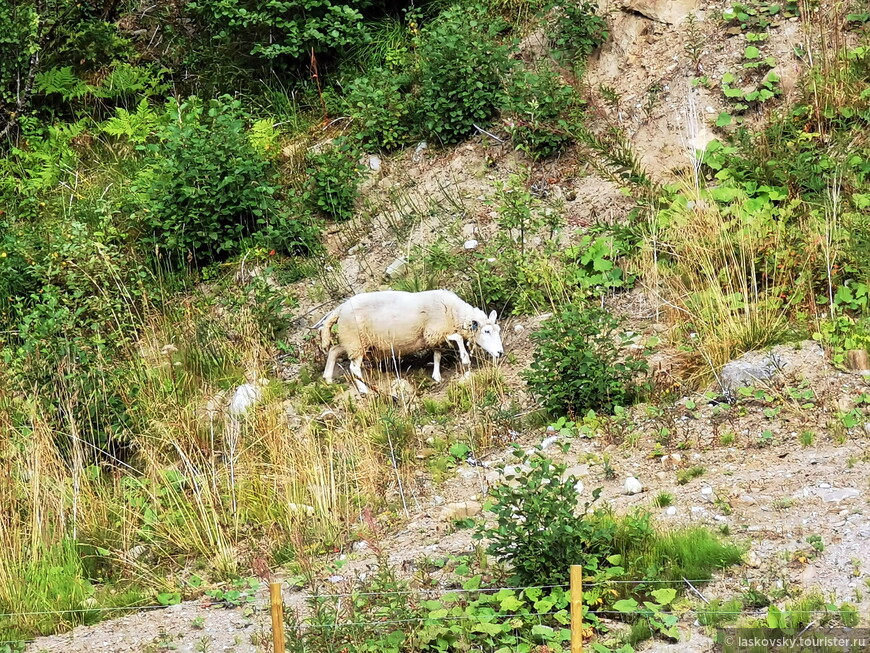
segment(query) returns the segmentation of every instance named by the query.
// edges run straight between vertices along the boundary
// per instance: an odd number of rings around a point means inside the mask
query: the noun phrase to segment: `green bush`
[[[553,40],[553,48],[559,58],[573,61],[577,61],[588,56],[593,50],[605,42],[609,36],[606,20],[597,14],[598,6],[593,2],[585,0],[579,4],[567,3],[562,5],[559,12]]]
[[[497,485],[489,492],[495,503],[491,509],[497,519],[494,527],[479,526],[474,537],[478,539],[486,538],[489,542],[487,552],[498,559],[510,562],[517,584],[532,586],[565,583],[571,564],[582,564],[592,570],[598,569],[598,559],[608,554],[616,529],[615,522],[595,519],[588,514],[590,503],[586,503],[583,517],[574,516],[577,503],[576,479],[572,476],[562,479],[567,467],[541,455],[525,457],[524,452],[517,447],[514,452],[529,468],[526,473],[510,474],[506,478],[516,482]],[[600,489],[592,494],[597,499]]]
[[[570,113],[578,104],[577,92],[553,71],[545,68],[540,70],[522,70],[515,72],[510,81],[506,106],[508,114],[508,131],[516,148],[527,152],[535,159],[545,158],[560,152],[571,142],[570,129]]]
[[[531,366],[524,376],[532,392],[539,398],[546,409],[556,413],[580,414],[591,410],[600,411],[630,404],[636,399],[640,388],[635,379],[636,375],[649,369],[644,360],[630,357],[622,346],[626,337],[618,331],[619,320],[602,309],[569,304],[560,313],[548,319],[532,337],[537,346]]]
[[[149,146],[154,162],[143,176],[145,243],[150,252],[176,266],[188,263],[205,263],[241,252],[243,240],[255,234],[259,240],[268,240],[278,234],[282,236],[281,248],[289,252],[307,251],[313,243],[310,225],[289,215],[287,208],[277,197],[279,189],[271,163],[254,149],[246,132],[240,102],[224,96],[205,105],[197,97],[181,103],[169,102],[170,119],[161,143]]]
[[[349,86],[347,99],[349,115],[353,118],[357,135],[363,143],[388,150],[407,145],[415,135],[415,98],[410,91],[411,76],[396,73],[384,68],[376,68],[368,76],[355,79]]]
[[[471,133],[474,124],[486,123],[495,113],[502,100],[502,79],[512,66],[510,58],[511,48],[498,43],[497,36],[503,25],[501,21],[488,18],[481,8],[458,6],[446,10],[426,28],[420,50],[420,118],[425,134],[442,143],[456,143]]]
[[[360,151],[347,139],[342,137],[335,140],[331,147],[320,152],[308,154],[306,173],[310,178],[310,184],[306,194],[309,204],[326,215],[336,220],[345,221],[353,217],[354,204],[358,194],[361,167],[359,163]]]
[[[191,25],[200,29],[202,35],[232,58],[241,59],[247,55],[268,61],[284,58],[301,58],[314,49],[317,53],[340,50],[367,42],[368,34],[362,11],[376,14],[383,4],[366,0],[350,0],[345,3],[334,3],[327,0],[195,0],[188,3],[185,9],[191,15]]]

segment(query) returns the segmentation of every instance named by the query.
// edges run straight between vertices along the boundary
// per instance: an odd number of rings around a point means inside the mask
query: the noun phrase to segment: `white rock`
[[[673,506],[671,506],[666,509],[665,513],[670,516],[676,515],[677,513],[677,508]]]
[[[640,493],[643,491],[643,486],[637,478],[631,476],[626,479],[624,486],[624,490],[626,494],[632,495]]]
[[[408,263],[405,258],[398,258],[391,263],[385,270],[385,275],[389,278],[395,278],[401,275],[406,268]]]
[[[560,435],[554,435],[544,439],[541,443],[541,450],[545,450],[554,443],[560,439]]]
[[[582,481],[577,481],[577,482],[574,487],[575,492],[579,495],[582,495],[585,489],[584,485]]]
[[[452,521],[475,516],[481,511],[482,506],[479,502],[473,501],[466,501],[447,504],[442,509],[440,518],[444,521]]]
[[[422,159],[423,153],[428,147],[427,142],[423,141],[418,143],[415,149],[412,159],[415,163]]]
[[[381,159],[377,155],[373,155],[369,157],[368,164],[371,170],[375,171],[379,171],[381,168]]]
[[[239,417],[245,414],[250,408],[261,400],[262,396],[262,391],[259,385],[248,383],[238,386],[234,392],[228,408],[228,413],[234,417]]]
[[[840,489],[834,489],[824,492],[820,492],[819,496],[824,502],[837,503],[841,501],[858,497],[860,493],[857,489],[851,488],[844,488]]]
[[[472,239],[471,239],[464,242],[464,249],[469,250],[473,250],[477,248],[479,244],[478,240]]]
[[[513,328],[514,334],[518,334],[524,331],[525,327],[521,324],[515,324]]]

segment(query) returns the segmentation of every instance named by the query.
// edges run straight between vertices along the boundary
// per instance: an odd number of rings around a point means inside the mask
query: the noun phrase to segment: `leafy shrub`
[[[602,309],[569,304],[558,314],[548,319],[532,337],[537,346],[530,369],[526,371],[525,378],[531,390],[542,402],[545,408],[551,411],[578,414],[591,410],[611,410],[618,405],[627,405],[634,401],[640,389],[635,380],[635,375],[648,369],[645,361],[628,357],[624,349],[617,341],[625,342],[625,336],[618,332],[619,320]]]
[[[318,0],[285,0],[274,2],[263,0],[196,0],[188,3],[186,8],[192,15],[195,25],[201,26],[203,35],[209,36],[213,44],[225,49],[230,56],[247,55],[266,60],[303,57],[312,49],[319,53],[329,50],[337,50],[365,42],[367,35],[362,9],[380,6],[365,0],[351,0],[342,4]]]
[[[596,48],[605,42],[609,35],[607,24],[604,18],[597,14],[598,7],[595,3],[586,0],[578,4],[568,3],[562,5],[557,20],[554,39],[554,49],[561,58],[576,61],[587,56]]]
[[[348,91],[347,102],[349,106],[348,112],[354,121],[358,136],[364,143],[388,150],[403,146],[414,136],[415,100],[409,89],[411,77],[382,68],[376,68],[368,76],[355,79],[351,84]]]
[[[561,584],[565,582],[571,564],[583,564],[590,569],[597,569],[599,557],[607,551],[615,533],[615,524],[611,522],[599,522],[587,514],[591,502],[586,503],[583,517],[574,516],[577,503],[576,480],[573,476],[562,479],[567,467],[563,464],[555,464],[547,457],[540,455],[525,458],[524,452],[517,448],[514,453],[528,465],[529,472],[508,475],[507,479],[516,482],[497,485],[490,492],[490,497],[496,501],[491,509],[496,518],[496,526],[489,528],[480,526],[474,536],[478,539],[488,538],[488,553],[511,564],[517,583],[525,585]],[[600,490],[593,492],[593,501],[599,496]]]
[[[306,197],[312,206],[335,220],[346,221],[353,217],[354,203],[358,195],[360,165],[359,161],[360,151],[347,139],[342,137],[335,140],[332,146],[324,151],[307,155],[308,166],[306,172],[311,181]]]
[[[312,234],[309,226],[291,217],[276,196],[279,189],[270,162],[256,151],[246,134],[240,102],[226,97],[204,104],[195,97],[182,103],[171,102],[169,108],[170,120],[161,143],[148,147],[155,161],[144,177],[146,245],[175,265],[191,262],[201,263],[239,253],[243,239],[255,234],[284,234],[282,248],[288,251],[307,251],[312,245]]]
[[[516,148],[527,152],[535,159],[545,158],[563,150],[571,141],[568,113],[576,106],[578,99],[574,89],[563,81],[559,75],[551,70],[545,68],[540,70],[522,70],[515,73],[509,84],[506,108],[510,115],[508,122],[508,130]]]
[[[482,9],[457,6],[446,10],[426,28],[420,50],[420,118],[425,132],[442,143],[454,143],[466,137],[472,130],[475,123],[485,123],[493,116],[501,101],[502,76],[511,69],[510,48],[497,42],[497,36],[503,25],[501,21],[488,18]]]

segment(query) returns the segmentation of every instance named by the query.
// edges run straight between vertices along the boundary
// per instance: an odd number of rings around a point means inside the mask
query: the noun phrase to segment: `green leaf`
[[[664,588],[663,589],[655,590],[651,592],[652,595],[660,605],[665,606],[671,603],[676,596],[677,592],[674,588]]]
[[[747,46],[744,53],[745,58],[750,59],[755,59],[760,57],[760,52],[758,48],[754,46]]]
[[[730,124],[732,120],[732,118],[730,114],[726,112],[721,112],[718,117],[715,123],[717,127],[722,127],[726,126]]]
[[[638,607],[638,602],[634,599],[631,598],[627,599],[623,599],[618,601],[613,604],[614,609],[620,612],[627,613],[632,613],[636,611]]]
[[[476,590],[480,588],[482,580],[482,575],[476,575],[465,582],[462,586],[464,590]]]

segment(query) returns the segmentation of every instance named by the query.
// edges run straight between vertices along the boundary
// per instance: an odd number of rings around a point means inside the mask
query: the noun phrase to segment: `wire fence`
[[[365,599],[369,606],[388,605],[389,598],[404,597],[403,607],[408,610],[414,603],[409,596],[422,600],[428,597],[450,598],[445,603],[463,604],[457,597],[493,595],[502,592],[518,592],[564,590],[582,601],[583,591],[595,588],[616,588],[629,585],[641,588],[682,585],[688,592],[698,597],[705,605],[698,607],[681,606],[679,613],[681,622],[697,625],[700,618],[711,624],[718,619],[732,621],[739,616],[764,617],[767,608],[743,609],[727,609],[721,605],[706,607],[710,602],[697,587],[713,583],[735,583],[748,588],[756,583],[771,583],[781,579],[770,577],[727,577],[729,578],[615,580],[584,582],[579,590],[568,584],[551,584],[528,586],[507,586],[474,588],[452,587],[415,588],[379,591],[362,591],[291,593],[294,613],[287,621],[295,632],[336,632],[345,629],[377,629],[391,626],[422,627],[440,623],[446,624],[475,621],[491,622],[503,619],[537,620],[540,625],[546,617],[564,619],[569,612],[576,618],[574,603],[561,609],[497,611],[480,614],[437,614],[422,609],[418,615],[392,619],[389,615],[363,620],[341,620],[341,615],[355,616],[360,607],[348,605],[345,601]],[[0,613],[0,622],[30,617],[55,616],[78,622],[70,616],[120,613],[124,612],[136,614],[167,609],[169,605],[153,604],[149,605],[81,608],[58,610],[41,610]],[[274,592],[265,602],[258,597],[242,597],[241,604],[262,612],[272,610],[274,631],[278,628],[276,620],[276,600]],[[334,621],[318,621],[310,614],[305,617],[303,607],[324,601],[332,601]],[[579,614],[611,619],[627,615],[624,610],[588,606]],[[281,642],[284,638],[283,625],[285,620],[283,614],[285,596],[281,586],[277,591]],[[800,609],[800,614],[811,620],[818,615],[832,615],[832,609]],[[29,639],[0,639],[0,646],[19,647],[35,640]],[[199,610],[227,604],[226,600],[200,604]],[[382,597],[386,600],[378,603],[373,597]]]

